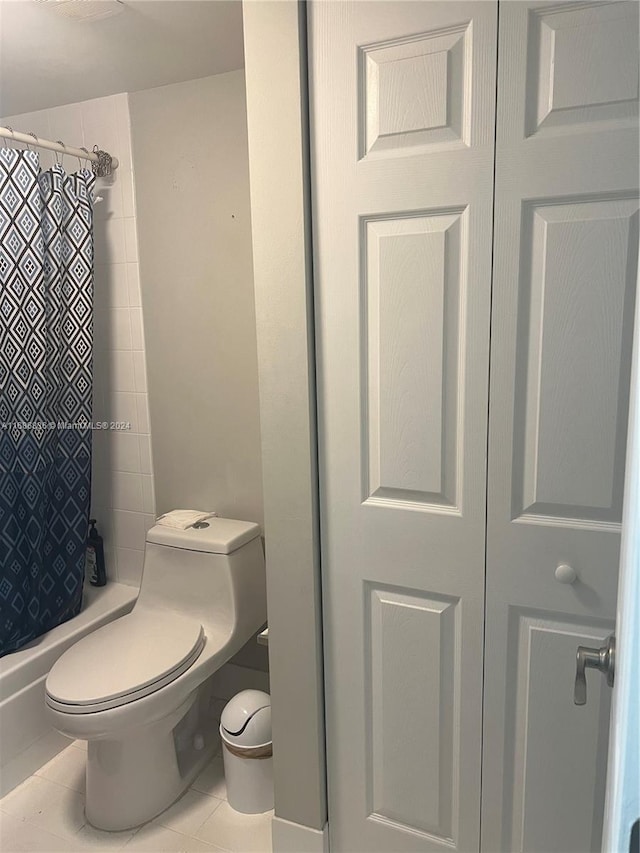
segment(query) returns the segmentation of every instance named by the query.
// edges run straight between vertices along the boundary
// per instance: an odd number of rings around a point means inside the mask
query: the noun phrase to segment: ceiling
[[[242,0],[123,0],[123,11],[115,16],[99,20],[76,20],[56,13],[55,2],[36,2],[32,0],[0,0],[0,116],[14,115],[122,92],[131,92],[243,68]],[[94,0],[76,0],[90,4]]]

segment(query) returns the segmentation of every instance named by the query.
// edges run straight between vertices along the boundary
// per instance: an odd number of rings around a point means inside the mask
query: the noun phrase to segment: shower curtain
[[[90,498],[91,455],[93,252],[92,209],[94,177],[88,169],[67,175],[60,164],[41,173],[38,152],[0,148],[0,655],[15,649],[78,613],[81,605]]]

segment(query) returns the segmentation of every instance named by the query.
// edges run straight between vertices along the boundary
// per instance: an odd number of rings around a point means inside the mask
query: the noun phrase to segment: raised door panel
[[[397,218],[370,218],[363,223],[364,251],[362,299],[366,319],[362,329],[363,366],[366,371],[360,386],[367,391],[363,403],[367,453],[363,500],[434,511],[460,512],[456,504],[457,478],[458,395],[460,387],[460,308],[465,302],[465,281],[462,277],[467,228],[465,210],[447,210]]]
[[[394,824],[400,829],[427,834],[450,844],[459,833],[453,822],[459,820],[454,775],[459,734],[460,706],[459,661],[457,657],[459,647],[460,613],[458,599],[370,586],[367,604],[367,626],[370,655],[368,663],[367,691],[368,791],[368,808],[371,818]],[[413,679],[406,678],[407,666],[413,673]]]
[[[586,199],[579,197],[559,203],[527,203],[523,205],[517,341],[515,397],[512,517],[522,522],[558,520],[620,524],[621,518],[624,458],[628,409],[628,394],[638,247],[638,203],[636,199]]]
[[[396,40],[359,47],[361,86],[363,94],[360,104],[360,125],[361,157],[393,156],[423,153],[434,146],[469,145],[470,107],[470,90],[467,77],[472,62],[470,21],[459,25]]]
[[[613,629],[612,621],[594,628],[579,619],[512,606],[509,612],[508,641],[510,651],[507,672],[507,709],[506,724],[508,748],[505,753],[504,774],[507,804],[502,831],[502,849],[517,853],[586,853],[599,851],[602,828],[602,803],[606,772],[608,726],[611,692],[596,672],[588,673],[588,703],[578,715],[573,700],[573,681],[575,674],[575,653],[578,645],[600,647]],[[576,821],[575,813],[589,814],[591,819]]]
[[[610,3],[586,2],[588,3],[554,4],[531,9],[529,13],[528,72],[526,95],[527,121],[527,135],[552,132],[571,132],[577,125],[584,124],[595,129],[599,124],[610,129],[625,126],[632,127],[638,116],[638,4],[634,2]]]

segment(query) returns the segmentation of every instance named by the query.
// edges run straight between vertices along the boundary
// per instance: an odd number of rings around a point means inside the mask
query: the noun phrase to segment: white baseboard
[[[328,824],[321,830],[315,829],[274,816],[272,823],[272,831],[273,853],[329,853],[329,843]]]

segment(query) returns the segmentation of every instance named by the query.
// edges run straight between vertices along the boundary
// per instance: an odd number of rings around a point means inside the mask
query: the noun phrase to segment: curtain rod
[[[39,138],[33,133],[24,133],[16,131],[9,127],[0,127],[0,137],[25,144],[38,147],[92,162],[94,174],[99,177],[108,176],[119,164],[118,160],[107,153],[94,147],[94,151],[90,152],[85,148],[75,148],[66,146],[62,141],[53,141]]]

